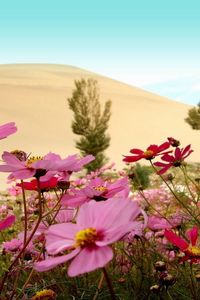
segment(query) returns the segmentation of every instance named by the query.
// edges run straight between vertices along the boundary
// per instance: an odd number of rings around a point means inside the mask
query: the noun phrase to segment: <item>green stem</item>
[[[36,231],[37,230],[42,219],[42,210],[41,195],[41,191],[40,186],[39,179],[37,179],[38,184],[38,188],[39,206],[39,214],[37,222],[35,226],[23,247],[14,260],[9,267],[4,276],[1,282],[0,287],[0,295],[2,291],[6,280],[12,268],[13,267],[24,252],[26,248],[29,244],[33,237]]]
[[[97,287],[97,290],[92,300],[96,300],[98,297],[100,290],[101,290],[104,279],[104,273],[102,273]]]
[[[156,174],[160,175],[159,176],[166,185],[175,198],[179,203],[180,204],[182,205],[189,214],[189,215],[193,217],[198,224],[200,225],[200,222],[196,217],[185,204],[181,201],[173,190],[161,174],[159,174],[157,170],[153,164],[151,160],[150,162],[152,167],[156,173]]]
[[[26,200],[24,187],[23,180],[21,180],[22,192],[23,199],[24,215],[24,219],[25,217],[24,222],[24,245],[26,244],[27,234],[27,220],[28,222],[27,217],[27,213]]]
[[[192,192],[189,185],[188,180],[188,176],[186,171],[184,167],[180,167],[180,168],[183,173],[185,181],[186,186],[192,198],[194,204],[196,204],[197,203],[195,199],[195,197]]]
[[[106,267],[102,268],[105,279],[110,292],[111,298],[112,300],[116,300],[115,294],[113,289],[111,281],[105,268]]]
[[[148,200],[142,191],[139,192],[140,194],[147,203],[149,206],[150,207],[158,214],[163,218],[173,227],[174,226],[171,222],[171,221],[166,218],[168,217],[166,217],[155,208],[154,207]]]

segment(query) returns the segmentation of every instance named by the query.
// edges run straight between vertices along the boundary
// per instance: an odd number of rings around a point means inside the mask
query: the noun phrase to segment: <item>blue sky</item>
[[[72,65],[96,72],[121,81],[156,92],[162,95],[188,103],[195,104],[200,101],[200,60],[199,56],[200,50],[200,1],[174,0],[163,1],[153,0],[115,0],[99,1],[84,0],[71,1],[53,0],[27,1],[13,0],[1,1],[0,3],[0,63],[55,63]]]

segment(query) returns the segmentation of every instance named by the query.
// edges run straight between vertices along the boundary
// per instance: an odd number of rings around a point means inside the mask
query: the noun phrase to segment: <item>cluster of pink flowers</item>
[[[41,271],[46,271],[51,269],[62,263],[73,259],[68,269],[68,275],[71,276],[78,276],[77,275],[92,271],[98,268],[103,267],[113,258],[113,252],[109,245],[119,240],[129,232],[135,228],[134,220],[141,212],[137,203],[124,198],[118,199],[111,198],[106,201],[98,202],[93,200],[81,206],[75,223],[66,223],[56,224],[49,227],[45,234],[46,238],[46,247],[48,254],[54,256],[62,253],[64,255],[51,258],[49,258],[41,262],[35,263],[36,270]],[[71,253],[64,254],[66,250],[71,250]]]
[[[80,171],[84,165],[95,159],[91,154],[81,158],[74,154],[63,159],[57,154],[53,153],[49,153],[43,157],[31,157],[22,151],[16,150],[12,152],[5,151],[2,156],[3,164],[0,165],[0,171],[10,173],[8,179],[11,180],[22,180],[15,186],[18,188],[35,192],[39,189],[42,193],[42,198],[35,199],[34,194],[29,195],[29,207],[26,208],[26,218],[29,218],[29,214],[37,209],[40,201],[44,201],[40,205],[40,214],[43,213],[40,217],[43,222],[34,222],[26,232],[22,232],[15,238],[9,241],[3,243],[4,252],[15,253],[28,252],[32,255],[36,254],[41,246],[41,242],[45,244],[45,253],[46,259],[35,263],[34,268],[39,271],[47,271],[71,259],[72,261],[68,269],[69,276],[76,276],[83,273],[92,271],[98,268],[103,267],[112,259],[113,255],[112,249],[110,245],[122,239],[126,239],[130,235],[141,234],[145,224],[141,221],[137,221],[137,218],[142,212],[137,202],[128,198],[129,192],[128,180],[126,176],[116,180],[104,179],[100,176],[105,172],[113,168],[113,164],[102,168],[86,176],[84,180],[78,181],[70,187],[70,177],[72,173]],[[48,206],[45,192],[52,189],[57,189],[57,198],[60,194],[61,198],[58,203],[54,198],[52,206]],[[2,130],[2,137],[14,132],[12,123],[8,126],[4,126]],[[14,222],[15,216],[8,216],[3,222],[1,227],[6,228]],[[44,217],[44,202],[53,212],[56,207],[55,214],[47,214],[47,218]],[[58,189],[64,185],[65,189]],[[35,204],[31,207],[31,201]],[[27,179],[30,181],[23,181]]]
[[[142,248],[146,242],[153,244],[153,251],[157,250],[161,254],[170,260],[176,258],[177,248],[183,255],[181,262],[188,260],[191,263],[200,263],[200,247],[198,241],[198,230],[196,226],[186,231],[185,238],[179,237],[178,230],[183,224],[187,226],[191,219],[190,210],[180,211],[176,201],[176,194],[171,193],[163,187],[136,192],[130,195],[129,181],[125,171],[118,173],[118,178],[104,175],[113,169],[114,164],[109,165],[88,174],[83,178],[72,180],[70,175],[81,170],[84,166],[95,159],[91,154],[81,158],[77,155],[72,155],[62,158],[57,154],[51,152],[42,157],[31,157],[23,151],[16,150],[11,152],[5,151],[2,156],[3,161],[0,167],[0,171],[9,173],[8,179],[17,184],[9,189],[9,194],[17,197],[22,193],[22,220],[24,224],[24,231],[16,234],[14,238],[2,243],[4,252],[14,256],[14,266],[27,256],[36,271],[41,272],[48,271],[60,265],[70,261],[68,265],[68,276],[73,277],[105,267],[113,258],[115,251],[117,255],[115,260],[122,272],[129,272],[134,262],[128,257],[135,253],[133,249],[139,240]],[[171,137],[160,145],[151,145],[145,150],[134,148],[130,150],[131,155],[125,156],[123,161],[129,163],[145,159],[150,161],[157,174],[162,175],[172,167],[179,167],[192,152],[190,144],[184,148],[179,148],[180,142]],[[16,220],[15,215],[10,211],[8,206],[4,205],[0,207],[0,231],[5,230],[13,225]],[[5,138],[18,130],[13,122],[11,123],[0,126],[0,139]],[[118,241],[123,245],[126,256],[114,246]],[[189,189],[190,197],[190,205],[193,191]],[[169,243],[176,247],[169,249]],[[155,158],[160,161],[152,162]]]

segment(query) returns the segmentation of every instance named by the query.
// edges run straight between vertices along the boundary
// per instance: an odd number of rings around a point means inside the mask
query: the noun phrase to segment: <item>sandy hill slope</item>
[[[110,122],[109,132],[111,136],[111,145],[107,152],[111,161],[115,161],[119,169],[123,166],[122,159],[122,154],[128,154],[130,148],[137,147],[145,148],[152,143],[162,143],[168,136],[172,136],[182,141],[183,146],[191,143],[195,152],[191,155],[190,160],[194,161],[198,161],[200,156],[199,142],[199,132],[191,129],[184,121],[190,106],[176,102],[154,94],[81,69],[69,66],[62,65],[34,64],[15,64],[11,65],[0,65],[0,124],[11,121],[15,121],[18,127],[18,132],[14,135],[4,140],[0,140],[0,154],[4,150],[22,149],[33,154],[43,155],[50,151],[59,153],[63,156],[78,152],[74,147],[75,141],[78,137],[72,133],[71,128],[72,112],[68,109],[67,99],[71,94],[74,84],[75,79],[87,78],[92,77],[98,80],[102,102],[108,99],[112,99],[112,116]]]

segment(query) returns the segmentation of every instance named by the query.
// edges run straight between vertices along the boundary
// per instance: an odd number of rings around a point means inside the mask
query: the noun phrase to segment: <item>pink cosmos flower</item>
[[[27,159],[26,157],[23,159],[19,158],[18,155],[5,151],[2,156],[2,158],[5,163],[4,165],[0,165],[0,171],[3,172],[11,172],[11,173],[8,178],[11,179],[13,178],[18,179],[25,179],[30,178],[34,176],[40,175],[44,175],[52,164],[53,162],[44,158],[40,157],[31,157]]]
[[[53,153],[50,153],[46,155],[46,159],[50,160],[54,162],[49,169],[49,170],[46,175],[42,178],[43,181],[48,180],[54,176],[55,175],[59,175],[59,180],[61,180],[68,181],[70,176],[72,172],[77,172],[81,170],[83,166],[89,163],[95,159],[96,158],[92,155],[88,155],[84,157],[80,158],[77,154],[68,156],[67,158],[63,159],[58,155]]]
[[[124,157],[123,161],[128,162],[135,162],[141,159],[151,160],[157,156],[160,155],[165,154],[170,152],[172,151],[165,151],[167,149],[170,147],[170,143],[168,142],[166,142],[160,145],[161,146],[155,145],[151,145],[144,151],[140,149],[135,148],[130,150],[131,153],[135,155],[127,156]],[[163,152],[164,150],[165,152]]]
[[[55,220],[59,223],[66,223],[72,221],[73,218],[75,214],[75,210],[73,209],[66,209],[65,207],[61,207],[57,215],[56,216]]]
[[[1,231],[10,227],[14,223],[16,219],[15,215],[8,215],[6,218],[0,221],[0,231]]]
[[[200,260],[200,248],[196,245],[198,236],[198,229],[195,225],[193,228],[187,231],[186,230],[186,235],[190,242],[189,244],[185,239],[184,239],[179,236],[173,232],[169,230],[166,229],[164,234],[167,239],[174,245],[180,249],[185,255],[182,259],[182,261],[189,260],[191,260],[191,262],[195,262]]]
[[[73,259],[68,269],[68,275],[72,277],[103,267],[113,258],[113,253],[112,248],[107,246],[119,240],[130,231],[133,230],[135,225],[133,221],[140,213],[140,209],[137,203],[125,198],[117,199],[112,198],[105,201],[99,202],[93,201],[83,204],[80,208],[77,218],[77,224],[69,223],[57,224],[50,226],[46,233],[46,249],[49,255],[56,255],[67,250],[72,250],[72,252],[65,255],[50,258],[34,264],[37,271],[47,271],[69,260]]]
[[[155,166],[161,168],[158,173],[161,174],[165,173],[169,168],[174,167],[180,167],[185,158],[189,156],[193,151],[192,149],[191,151],[191,145],[189,145],[184,148],[182,148],[176,147],[175,152],[174,150],[174,155],[165,154],[160,158],[164,161],[168,163],[158,162],[154,163]]]
[[[4,250],[8,253],[11,253],[19,251],[23,248],[24,244],[24,232],[20,232],[22,233],[19,233],[17,238],[13,238],[12,240],[4,242],[3,243],[2,245]],[[27,247],[26,246],[25,253],[36,254],[37,252],[34,246],[33,241],[32,239],[31,241]],[[36,236],[33,237],[36,238]]]
[[[14,186],[8,187],[7,192],[8,190],[9,195],[14,196],[18,196],[22,194],[22,190],[21,187],[20,187],[16,185]]]
[[[170,223],[170,221],[169,223],[166,219],[156,216],[152,216],[154,215],[150,216],[149,215],[147,227],[153,231],[161,230],[162,229],[168,229],[172,227]]]
[[[14,122],[10,122],[0,126],[0,139],[3,139],[12,134],[16,132],[17,130],[17,128]]]
[[[0,214],[6,216],[8,213],[8,209],[9,209],[7,205],[0,205]]]
[[[128,179],[125,177],[116,181],[112,183],[108,181],[103,180],[100,176],[96,178],[91,180],[89,184],[84,188],[80,189],[71,189],[71,193],[69,193],[65,194],[62,198],[62,204],[65,205],[72,207],[77,207],[84,203],[89,201],[93,199],[94,200],[99,201],[106,200],[109,198],[116,196],[121,197],[119,196],[127,197],[129,193]]]
[[[2,158],[5,163],[4,165],[0,165],[0,172],[11,172],[9,179],[15,178],[18,179],[25,179],[33,177],[40,177],[40,181],[47,181],[51,179],[54,175],[58,174],[67,180],[73,171],[77,172],[81,169],[83,165],[88,163],[95,158],[91,155],[85,156],[87,157],[80,158],[76,155],[69,156],[65,159],[61,159],[59,155],[52,153],[47,154],[43,157],[29,157],[31,158],[23,157],[24,158],[19,157],[19,153],[15,150],[14,153],[4,152]]]
[[[2,243],[3,249],[6,251],[4,252],[11,253],[18,251],[22,245],[22,241],[16,238],[13,239]]]
[[[186,220],[187,220],[186,216],[182,215],[180,212],[177,214],[173,214],[173,216],[168,216],[167,219],[163,218],[162,217],[153,215],[148,217],[148,222],[147,227],[153,231],[161,230],[165,229],[169,229],[174,228],[180,225]]]

